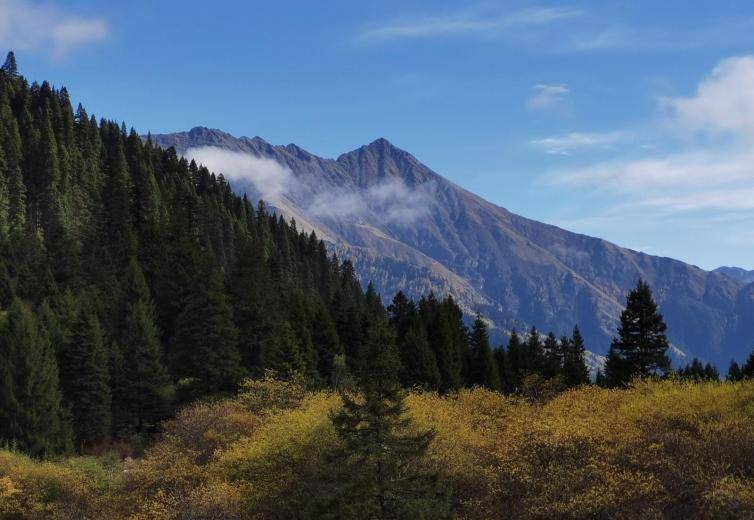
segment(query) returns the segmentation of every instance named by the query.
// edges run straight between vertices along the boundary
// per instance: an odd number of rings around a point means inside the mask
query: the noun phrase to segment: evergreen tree
[[[5,62],[0,70],[11,76],[17,76],[18,74],[17,64],[14,52],[11,51],[7,53],[7,55]]]
[[[0,402],[0,438],[6,443],[13,443],[26,452],[37,455],[50,455],[70,448],[70,430],[62,415],[57,366],[52,347],[48,339],[41,331],[41,327],[29,306],[15,298],[9,308],[0,319]]]
[[[584,385],[589,383],[589,372],[585,360],[585,345],[578,326],[575,326],[571,337],[568,342],[563,342],[566,347],[564,348],[563,367],[563,375],[565,384],[570,388]]]
[[[522,379],[527,371],[527,359],[525,346],[522,342],[520,337],[514,328],[511,333],[508,344],[507,351],[507,360],[510,367],[510,372],[512,377],[509,386],[509,391],[514,392],[521,386]]]
[[[377,320],[368,328],[363,359],[370,359],[369,363],[361,366],[357,376],[360,395],[342,393],[344,408],[330,417],[343,447],[333,457],[333,470],[336,474],[330,494],[321,506],[316,516],[322,518],[372,518],[376,519],[439,518],[446,516],[447,504],[438,493],[437,475],[423,472],[416,463],[426,451],[433,437],[432,431],[413,433],[409,430],[410,420],[406,417],[404,399],[398,376],[400,364],[393,337],[386,325]]]
[[[500,390],[506,393],[511,393],[515,391],[515,379],[509,359],[510,359],[505,347],[501,345],[498,348],[494,349],[493,356],[495,360],[500,378]]]
[[[637,287],[628,294],[626,308],[622,313],[617,337],[613,341],[609,355],[615,359],[608,359],[605,377],[611,385],[620,385],[628,383],[634,377],[646,377],[662,373],[667,373],[670,369],[670,361],[666,353],[669,346],[665,332],[667,327],[657,308],[649,287],[643,280],[639,280]]]
[[[742,372],[738,363],[734,361],[732,361],[729,368],[726,380],[732,382],[736,382],[741,380],[745,377]]]
[[[742,378],[750,379],[754,377],[754,350],[749,356],[746,361],[741,368],[741,374]]]
[[[558,342],[557,338],[555,336],[551,331],[545,339],[543,347],[544,351],[544,358],[543,362],[542,375],[547,379],[555,377],[561,374],[563,370],[563,366],[564,350],[569,346]]]
[[[136,259],[132,257],[127,266],[121,284],[119,295],[121,307],[121,319],[117,323],[118,333],[109,348],[109,361],[112,390],[113,430],[118,437],[125,437],[134,433],[139,434],[148,433],[154,429],[158,421],[166,416],[168,405],[169,381],[163,360],[164,356],[155,319],[155,311],[145,279]]]
[[[111,411],[111,390],[109,384],[108,359],[104,344],[103,333],[99,321],[94,313],[83,309],[79,316],[69,343],[65,345],[59,355],[60,363],[60,372],[64,401],[70,410],[76,443],[81,448],[107,439],[110,431]]]
[[[197,281],[194,289],[187,299],[183,310],[176,320],[176,334],[171,352],[172,356],[171,364],[174,377],[181,378],[190,378],[194,380],[193,387],[197,393],[233,392],[243,374],[240,355],[237,346],[238,332],[233,321],[233,313],[225,294],[219,273],[211,272],[204,281]],[[278,339],[287,342],[279,348],[293,350],[295,347],[289,343],[288,328],[283,325],[277,334]]]
[[[435,353],[430,346],[425,327],[422,323],[416,306],[412,300],[407,299],[403,293],[397,293],[388,309],[391,324],[396,333],[398,349],[401,361],[401,382],[406,387],[419,387],[431,389],[437,389],[440,385],[441,377]]]
[[[522,375],[533,373],[541,373],[544,367],[545,359],[545,352],[540,335],[536,328],[532,327],[529,333],[526,344],[524,346],[524,351],[523,362],[521,367],[522,371]]]
[[[470,385],[474,385],[483,386],[493,390],[500,390],[500,375],[489,344],[489,336],[487,326],[479,313],[477,313],[471,331],[469,343],[468,371],[466,381]]]

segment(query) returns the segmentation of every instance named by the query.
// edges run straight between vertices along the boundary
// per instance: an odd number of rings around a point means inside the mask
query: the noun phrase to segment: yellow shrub
[[[441,474],[454,490],[458,517],[472,519],[507,518],[754,518],[754,382],[730,383],[646,382],[619,391],[588,387],[565,392],[545,402],[509,397],[482,389],[465,390],[449,397],[430,393],[410,393],[406,405],[416,430],[432,429],[437,433],[422,463]],[[79,457],[58,463],[41,462],[0,450],[0,514],[22,518],[185,519],[298,518],[306,516],[305,508],[327,491],[322,472],[332,471],[330,453],[340,443],[329,419],[330,411],[342,405],[338,396],[328,392],[309,393],[296,383],[269,379],[247,384],[239,399],[193,404],[164,426],[164,435],[140,460],[119,462]]]

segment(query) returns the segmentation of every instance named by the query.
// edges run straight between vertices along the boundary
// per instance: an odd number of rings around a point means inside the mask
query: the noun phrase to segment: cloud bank
[[[291,170],[273,159],[258,157],[251,154],[226,150],[218,147],[206,146],[188,149],[184,155],[189,159],[194,159],[197,163],[205,165],[208,169],[217,173],[221,173],[233,184],[244,186],[249,184],[266,200],[272,202],[279,201],[281,196],[292,189],[296,182]]]
[[[60,58],[83,46],[102,41],[109,35],[109,25],[105,19],[93,17],[82,17],[68,13],[49,3],[40,3],[29,0],[0,0],[0,46],[14,50],[47,51],[54,57]]]
[[[548,178],[551,183],[573,189],[588,190],[610,196],[619,201],[608,210],[619,219],[635,215],[645,217],[693,214],[708,221],[712,217],[748,216],[754,221],[754,144],[754,56],[740,56],[721,60],[706,77],[700,80],[693,95],[659,99],[663,118],[654,130],[659,134],[669,128],[673,132],[668,138],[671,151],[660,156],[644,157],[629,156],[580,168],[555,172]],[[558,145],[557,141],[542,144]]]
[[[410,188],[397,178],[379,183],[364,190],[354,191],[345,189],[332,191],[328,190],[316,194],[308,207],[308,213],[321,218],[366,220],[404,227],[430,215],[434,199],[431,192],[432,186],[428,183],[415,188]]]
[[[284,196],[296,202],[307,215],[326,219],[375,222],[405,227],[429,215],[433,204],[432,187],[429,183],[411,189],[398,178],[383,181],[364,189],[348,188],[334,189],[330,186],[310,186],[303,180],[295,176],[289,168],[270,158],[259,157],[248,153],[231,151],[213,146],[189,148],[184,155],[218,174],[222,173],[238,190],[250,188],[263,199],[273,204],[281,202]]]

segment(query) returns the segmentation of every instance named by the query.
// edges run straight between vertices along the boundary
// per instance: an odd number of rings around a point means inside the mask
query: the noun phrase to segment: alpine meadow
[[[533,519],[754,519],[754,272],[750,254],[754,180],[748,148],[754,140],[754,57],[739,33],[746,9],[692,7],[677,20],[658,6],[601,6],[593,2],[535,4],[521,2],[348,5],[338,0],[328,7],[251,5],[99,5],[0,0],[0,45],[11,48],[0,70],[0,520]],[[447,179],[383,137],[332,158],[205,126],[182,126],[196,118],[239,133],[256,124],[276,137],[289,132],[313,148],[340,152],[376,130],[395,133],[449,172]],[[90,114],[76,89],[91,97],[98,112],[131,115],[134,125]],[[705,71],[710,55],[719,61],[688,98],[678,93]],[[33,77],[60,73],[75,90]],[[519,110],[505,103],[527,83]],[[623,130],[578,132],[579,125],[605,129],[610,121]],[[525,218],[497,204],[502,201],[537,218]],[[648,91],[659,109],[637,99]],[[489,177],[489,170],[527,173]],[[605,234],[605,240],[563,229]],[[675,55],[678,71],[664,70]]]

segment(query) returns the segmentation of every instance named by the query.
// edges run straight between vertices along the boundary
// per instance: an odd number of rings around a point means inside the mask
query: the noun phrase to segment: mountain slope
[[[754,291],[739,280],[668,258],[657,257],[619,247],[603,240],[571,232],[518,216],[473,194],[438,175],[408,153],[381,139],[331,160],[318,157],[294,145],[274,146],[259,138],[237,138],[217,130],[195,128],[188,132],[151,136],[155,142],[207,163],[214,170],[226,172],[236,190],[262,197],[304,227],[313,229],[336,250],[352,258],[362,280],[373,280],[383,295],[392,295],[398,288],[415,295],[430,290],[452,293],[469,313],[479,310],[491,319],[498,332],[533,326],[563,334],[578,322],[592,351],[605,353],[627,292],[641,276],[650,283],[668,323],[672,343],[682,351],[724,365],[732,358],[742,358],[754,345],[754,332],[750,330]],[[240,157],[272,159],[281,166],[276,182],[279,189],[269,193],[270,176],[259,176],[259,166],[269,167],[268,163],[238,163]]]
[[[716,269],[714,271],[725,275],[736,280],[746,283],[750,283],[754,282],[754,270],[750,271],[737,267],[732,267],[724,266]]]

